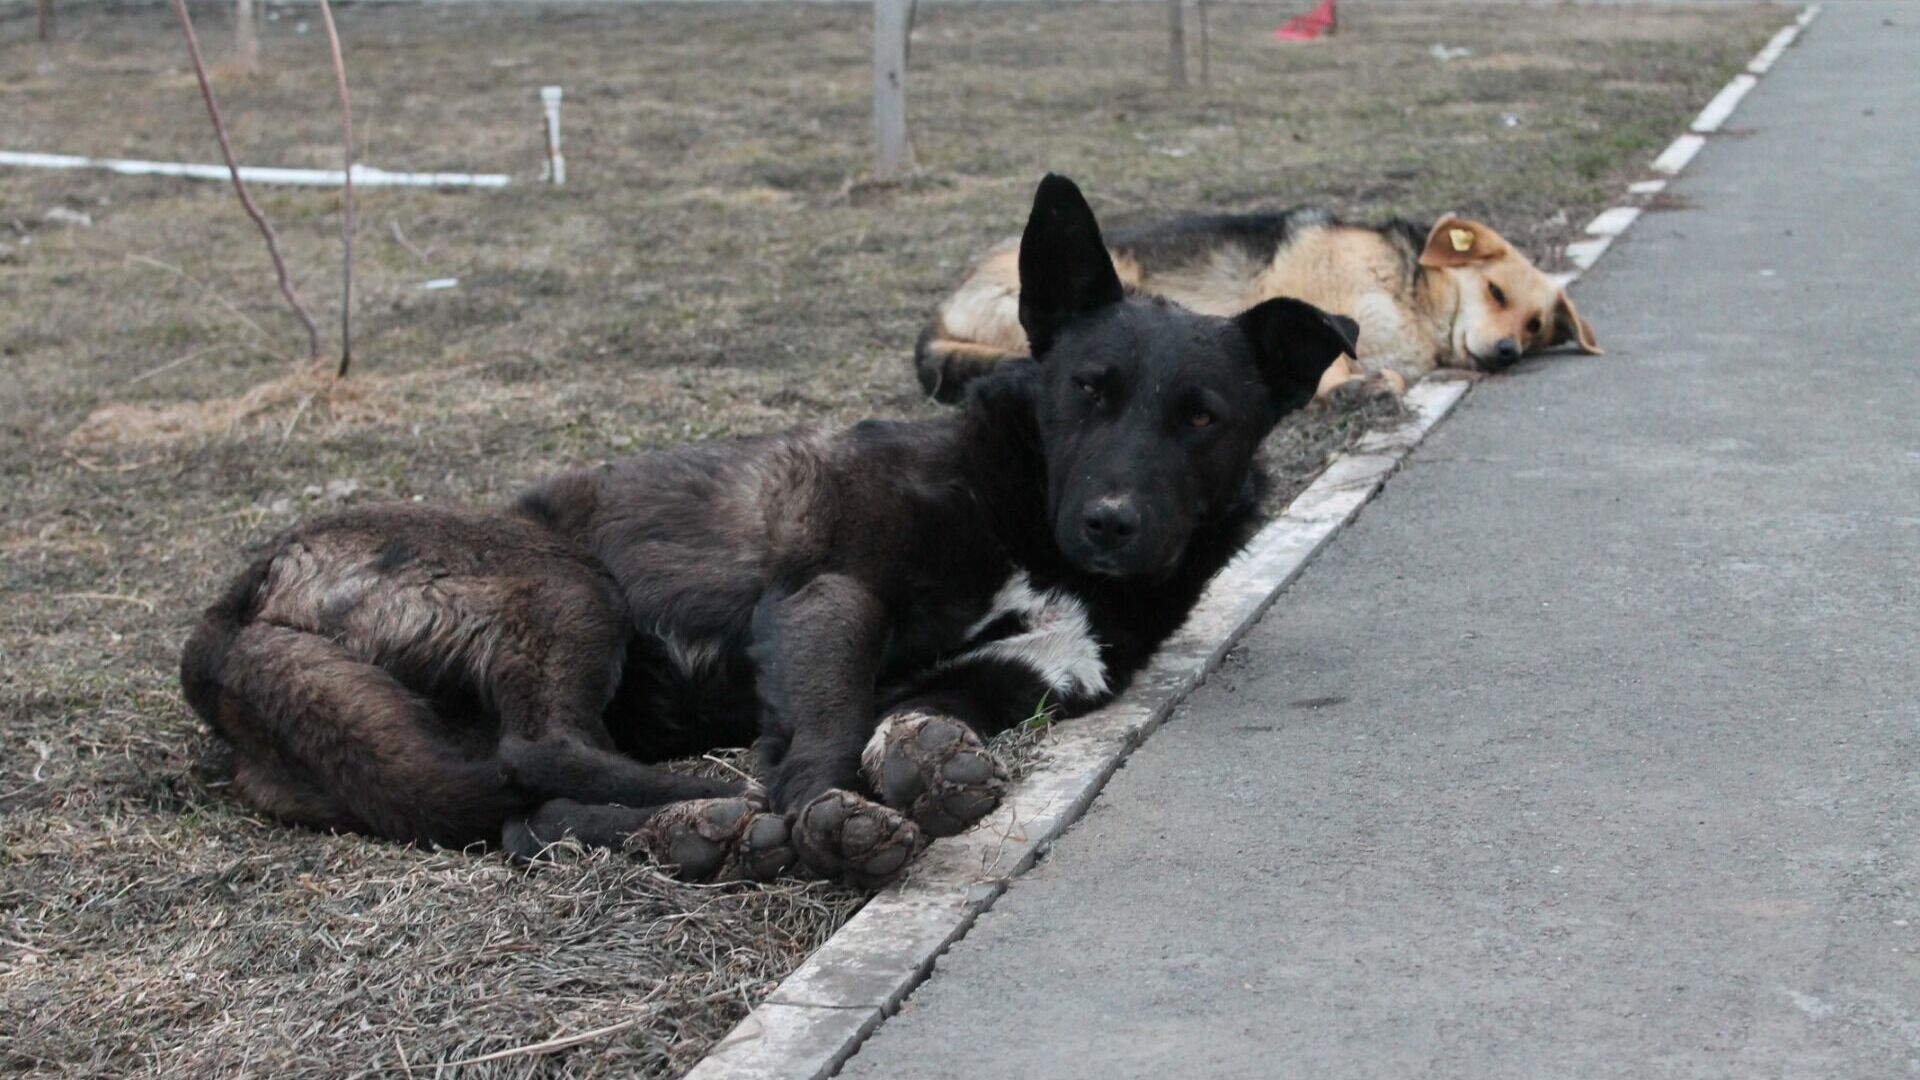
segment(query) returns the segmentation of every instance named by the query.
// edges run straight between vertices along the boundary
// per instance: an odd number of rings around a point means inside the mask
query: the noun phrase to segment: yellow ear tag
[[[1448,231],[1453,250],[1459,253],[1469,252],[1473,247],[1475,237],[1471,230],[1459,228],[1453,228]]]

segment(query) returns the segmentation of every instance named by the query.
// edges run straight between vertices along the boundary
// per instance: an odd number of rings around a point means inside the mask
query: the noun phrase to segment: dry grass
[[[12,931],[32,940],[0,969],[7,984],[8,1065],[175,1075],[337,1076],[362,1069],[381,1072],[494,1056],[462,1075],[673,1073],[689,1067],[774,982],[852,913],[859,898],[818,884],[790,882],[758,889],[687,886],[611,852],[580,854],[530,873],[493,859],[448,852],[422,853],[324,836],[289,844],[268,825],[226,821],[217,835],[187,818],[147,814],[137,843],[106,842],[88,826],[9,835],[11,853],[37,872],[30,889],[0,888]],[[538,1052],[541,1042],[587,1032],[600,1035],[551,1055]]]
[[[910,93],[922,175],[902,188],[865,186],[869,18],[860,6],[356,6],[341,13],[365,161],[387,168],[536,172],[539,84],[565,83],[570,186],[487,193],[364,191],[356,375],[343,387],[295,370],[298,335],[277,300],[251,228],[219,184],[0,171],[0,1059],[0,1068],[52,1074],[396,1074],[597,1031],[577,1044],[473,1064],[460,1075],[675,1074],[855,907],[858,897],[822,886],[690,888],[618,859],[580,856],[532,873],[490,858],[279,829],[226,798],[217,750],[178,700],[173,667],[190,615],[248,546],[315,509],[372,497],[492,501],[556,467],[668,441],[870,415],[927,415],[906,365],[917,323],[970,254],[1016,228],[1034,179],[1047,167],[1077,175],[1113,222],[1179,209],[1319,202],[1352,212],[1478,212],[1538,253],[1568,238],[1786,17],[1782,11],[1357,4],[1334,43],[1285,50],[1267,40],[1275,8],[1214,7],[1214,86],[1173,95],[1162,87],[1160,5],[937,5],[923,8]],[[0,107],[8,148],[209,161],[211,139],[164,7],[64,8],[55,45],[35,45],[29,6],[0,9]],[[323,41],[292,7],[265,27],[270,76],[219,85],[243,161],[331,166],[336,152]],[[336,192],[262,189],[306,296],[323,312],[337,286]],[[1287,426],[1268,447],[1288,493],[1374,418],[1313,411]],[[224,3],[198,12],[210,45],[225,43]],[[1426,54],[1433,42],[1474,48],[1474,57],[1442,66]],[[1036,733],[1004,747],[1024,767],[1046,751]],[[91,227],[48,219],[60,207],[91,215]]]

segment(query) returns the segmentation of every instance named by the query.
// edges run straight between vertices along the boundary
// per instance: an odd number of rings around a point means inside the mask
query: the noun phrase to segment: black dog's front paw
[[[655,809],[579,803],[568,799],[552,799],[527,816],[504,823],[500,846],[517,861],[538,861],[546,856],[549,845],[568,839],[587,847],[610,848],[644,855],[670,868],[675,875],[690,881],[772,880],[797,861],[786,817],[766,812],[764,802],[745,797],[685,800]]]
[[[917,711],[888,716],[878,727],[861,756],[866,779],[887,805],[906,811],[931,838],[956,835],[997,807],[1009,781],[1005,768],[991,757],[979,735],[963,721],[937,713]]]
[[[791,835],[802,862],[814,873],[862,888],[876,888],[897,876],[920,845],[920,833],[914,823],[893,810],[845,790],[834,789],[819,796],[796,813]]]
[[[838,753],[790,754],[769,768],[763,795],[768,805],[776,811],[792,813],[814,800],[822,793],[832,789],[857,790],[860,786],[859,763],[856,745]]]

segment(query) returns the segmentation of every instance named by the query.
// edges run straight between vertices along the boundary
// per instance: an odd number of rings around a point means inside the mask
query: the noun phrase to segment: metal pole
[[[883,179],[898,177],[913,166],[913,154],[907,131],[905,91],[909,39],[913,12],[913,0],[874,0],[874,115],[876,146],[875,171]]]

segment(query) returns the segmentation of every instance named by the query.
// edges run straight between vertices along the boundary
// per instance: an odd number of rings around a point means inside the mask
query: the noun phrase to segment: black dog
[[[1022,245],[1020,319],[1036,355],[978,382],[962,416],[693,445],[561,475],[501,513],[389,505],[350,512],[292,529],[209,610],[185,651],[185,696],[235,748],[237,793],[263,811],[306,824],[451,845],[496,838],[522,853],[570,832],[590,844],[637,844],[692,875],[772,875],[797,855],[809,871],[872,884],[898,873],[923,833],[949,835],[991,810],[1006,782],[981,740],[1045,708],[1070,716],[1112,698],[1186,616],[1208,579],[1241,547],[1257,522],[1256,446],[1282,414],[1307,402],[1329,362],[1354,350],[1355,324],[1292,299],[1273,299],[1234,319],[1200,316],[1160,300],[1124,296],[1091,211],[1072,182],[1051,175],[1039,187]],[[768,767],[770,809],[735,785],[678,775],[646,763],[757,738]]]

